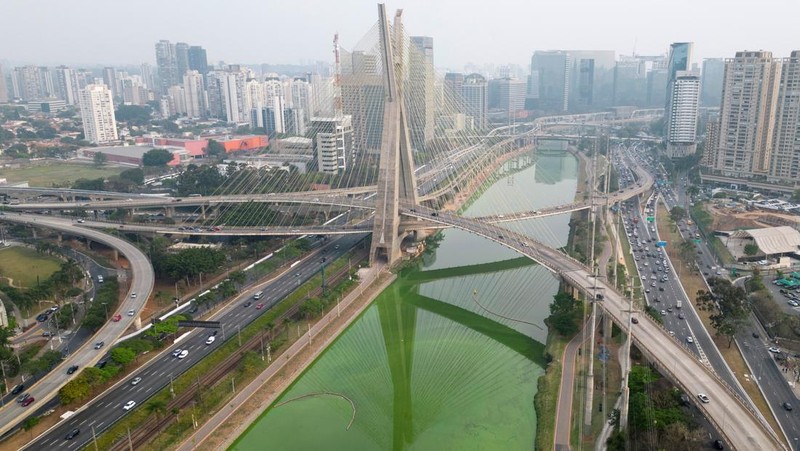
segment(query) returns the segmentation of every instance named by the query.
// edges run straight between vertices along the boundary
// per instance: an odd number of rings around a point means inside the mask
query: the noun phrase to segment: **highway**
[[[753,450],[786,449],[767,425],[761,421],[749,407],[749,403],[740,398],[719,379],[684,346],[671,338],[668,331],[645,315],[640,315],[639,324],[635,325],[633,336],[638,348],[655,362],[660,372],[672,378],[679,387],[695,399],[696,394],[705,393],[712,399],[709,404],[697,403],[700,409],[734,449]],[[495,225],[477,222],[472,219],[417,206],[412,213],[409,208],[403,208],[403,214],[433,220],[477,234],[516,251],[536,261],[565,279],[592,298],[595,288],[605,296],[600,305],[626,333],[629,329],[629,302],[625,297],[603,280],[593,278],[588,268],[557,250],[537,242],[526,236],[518,234]]]
[[[75,350],[58,366],[33,386],[25,389],[35,400],[32,404],[26,407],[13,403],[0,408],[0,435],[4,434],[55,396],[61,387],[78,374],[66,375],[66,369],[73,365],[77,365],[81,368],[94,365],[105,355],[107,349],[94,350],[94,342],[103,341],[107,344],[111,344],[133,324],[137,316],[129,316],[123,313],[133,308],[139,313],[152,292],[154,281],[154,273],[147,256],[130,243],[124,240],[98,231],[78,227],[70,220],[37,215],[5,214],[0,217],[0,221],[34,225],[88,238],[118,250],[128,259],[132,276],[132,281],[124,299],[120,303],[118,310],[109,312],[109,317],[119,312],[123,312],[121,321],[117,322],[109,321],[95,334],[94,338],[80,348]],[[130,298],[133,292],[137,293],[137,298]],[[123,287],[125,282],[121,281]]]
[[[210,345],[205,344],[213,330],[196,330],[176,344],[168,346],[156,357],[141,368],[81,408],[70,418],[62,421],[27,445],[25,449],[80,449],[90,444],[92,439],[92,427],[98,435],[128,413],[123,407],[128,401],[136,401],[136,408],[141,408],[150,397],[169,385],[170,381],[189,369],[226,340],[236,340],[238,328],[242,328],[270,309],[300,285],[318,273],[322,264],[321,260],[323,256],[332,261],[344,254],[367,236],[363,234],[358,236],[346,236],[332,240],[294,266],[285,269],[283,273],[271,280],[251,287],[241,293],[228,306],[207,320],[220,321],[223,328],[217,333],[215,342]],[[176,349],[188,350],[188,355],[183,359],[174,358],[171,353]],[[72,440],[66,440],[65,436],[76,427],[81,433]],[[264,298],[254,301],[253,293],[264,290]],[[131,382],[134,377],[142,377],[141,382],[133,386]],[[261,302],[265,306],[260,309],[255,308]],[[252,302],[248,307],[243,305],[248,301]]]

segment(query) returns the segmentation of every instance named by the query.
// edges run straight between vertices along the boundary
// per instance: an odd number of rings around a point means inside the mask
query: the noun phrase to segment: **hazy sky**
[[[222,60],[231,63],[297,63],[316,60],[332,60],[331,42],[333,34],[338,30],[342,47],[350,49],[377,21],[377,2],[361,0],[0,0],[0,60],[46,65],[59,64],[118,64],[155,62],[154,43],[161,38],[206,47],[210,63]],[[436,67],[460,70],[465,63],[509,63],[528,64],[533,50],[564,49],[608,49],[623,53],[655,54],[664,53],[672,41],[695,41],[694,63],[706,57],[732,57],[736,50],[771,50],[775,56],[787,56],[792,49],[800,49],[800,31],[797,20],[800,15],[800,0],[723,1],[679,0],[660,2],[649,0],[553,0],[405,0],[386,3],[390,18],[398,7],[404,9],[404,21],[408,34],[433,36]]]

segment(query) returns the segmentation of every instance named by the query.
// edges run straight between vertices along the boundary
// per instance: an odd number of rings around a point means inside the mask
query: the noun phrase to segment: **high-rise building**
[[[189,53],[189,46],[187,43],[179,42],[175,44],[175,53],[177,73],[177,80],[181,80],[186,71],[190,70]]]
[[[173,86],[168,89],[168,96],[170,103],[170,112],[169,117],[176,114],[182,116],[186,114],[186,101],[185,103],[186,94],[183,86]]]
[[[162,40],[155,43],[157,69],[159,82],[159,92],[163,94],[167,94],[168,88],[177,84],[179,79],[178,66],[175,45],[166,40]]]
[[[672,92],[674,88],[678,72],[682,72],[689,71],[691,67],[691,60],[693,44],[689,42],[681,42],[671,44],[667,67],[667,74],[666,95],[664,103],[665,130],[665,136],[668,132],[674,97]]]
[[[516,111],[524,110],[527,90],[527,82],[523,80],[508,78],[497,79],[489,80],[487,90],[487,103],[489,109],[497,109],[508,112],[513,115]]]
[[[463,103],[463,113],[473,118],[474,122],[474,127],[478,129],[483,129],[487,127],[488,105],[488,85],[486,79],[480,74],[474,73],[465,77],[461,87]]]
[[[800,181],[800,50],[796,50],[791,53],[790,57],[783,60],[777,98],[777,104],[773,137],[770,171],[769,177],[773,179],[795,182]]]
[[[721,102],[722,85],[725,65],[723,58],[710,58],[703,60],[701,80],[701,105],[708,107],[719,107]]]
[[[714,168],[725,175],[740,176],[750,176],[756,174],[765,174],[768,170],[772,147],[773,127],[773,118],[776,107],[780,70],[780,62],[772,58],[772,53],[767,51],[742,51],[736,53],[735,58],[725,60],[725,67],[723,81],[722,101],[720,109],[719,143]]]
[[[670,115],[667,121],[666,146],[667,156],[671,158],[680,158],[696,153],[696,134],[698,118],[700,91],[700,79],[699,74],[689,71],[677,71],[670,90],[669,108]]]
[[[349,126],[352,130],[352,143],[353,151],[361,155],[370,152],[378,152],[381,146],[383,126],[382,122],[384,107],[384,85],[383,76],[380,72],[379,55],[358,50],[342,60],[341,91],[343,114],[351,116]]]
[[[298,136],[303,136],[306,132],[306,127],[305,114],[303,110],[299,108],[286,108],[284,111],[284,117],[285,133]]]
[[[314,151],[317,159],[318,171],[326,173],[335,174],[348,169],[352,164],[354,158],[353,131],[350,115],[344,115],[339,117],[313,117],[311,125]]]
[[[121,93],[117,88],[117,73],[115,68],[111,67],[103,67],[103,80],[104,84],[108,87],[112,94],[112,98],[120,97]]]
[[[43,85],[43,80],[46,78],[42,76],[40,67],[29,65],[27,66],[15,67],[12,73],[12,85],[14,97],[24,101],[40,99],[49,97],[46,86]]]
[[[150,91],[146,89],[140,77],[127,77],[120,80],[122,87],[122,100],[124,104],[137,105],[145,105],[150,99]]]
[[[611,50],[566,50],[570,58],[569,105],[569,111],[573,112],[586,111],[606,107],[611,105],[613,93],[613,72],[616,62],[615,52]]]
[[[188,50],[188,66],[190,70],[198,71],[202,75],[206,74],[209,70],[207,59],[207,55],[206,51],[203,47],[199,46],[190,46]]]
[[[561,112],[566,111],[568,107],[570,74],[571,67],[569,54],[563,51],[535,51],[531,60],[531,79],[528,96],[532,101],[533,109],[555,112]]]
[[[186,113],[189,118],[198,118],[205,117],[206,105],[206,96],[203,87],[203,76],[197,70],[188,70],[183,77],[183,86],[185,98]]]
[[[310,119],[311,111],[311,105],[314,93],[313,91],[312,84],[304,78],[296,78],[291,81],[290,90],[291,88],[291,93],[289,105],[293,110],[302,110],[304,115],[304,121],[308,121]]]
[[[118,140],[113,101],[110,90],[105,85],[99,84],[91,84],[81,91],[79,101],[85,136],[85,140],[98,144],[112,142]]]
[[[248,78],[246,72],[239,70],[231,70],[226,72],[219,78],[220,82],[220,88],[221,100],[225,119],[229,123],[238,123],[249,122],[250,111],[245,111],[245,85]],[[231,69],[238,69],[238,67],[231,67]]]
[[[65,66],[59,66],[54,69],[54,80],[56,91],[56,97],[64,100],[69,105],[76,105],[78,102],[78,92],[77,81],[74,76],[72,69]]]
[[[720,119],[718,115],[714,115],[713,117],[710,117],[706,123],[705,136],[704,151],[702,157],[701,164],[708,168],[716,167],[716,158],[718,154],[717,150],[719,146],[719,137]]]
[[[7,103],[9,100],[6,78],[3,72],[3,68],[0,64],[0,103]]]
[[[143,86],[148,89],[155,90],[156,88],[155,78],[153,73],[153,69],[151,65],[147,63],[141,63],[140,69]]]
[[[421,151],[425,150],[434,138],[435,112],[435,80],[433,42],[433,38],[426,36],[411,36],[410,40],[407,77],[404,90],[405,104],[407,115],[407,123],[409,128],[412,148]]]
[[[264,115],[263,116],[265,133],[270,136],[277,134],[282,134],[286,133],[285,114],[285,100],[283,96],[276,96],[278,95],[272,97],[269,107],[265,108]]]

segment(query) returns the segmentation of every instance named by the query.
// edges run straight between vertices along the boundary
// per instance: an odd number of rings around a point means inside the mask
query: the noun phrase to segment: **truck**
[[[681,309],[682,307],[682,300],[678,299],[676,302],[676,307],[677,309]]]

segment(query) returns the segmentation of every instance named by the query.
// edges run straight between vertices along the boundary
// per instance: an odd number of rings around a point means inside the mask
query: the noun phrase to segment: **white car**
[[[769,352],[774,353],[779,353],[781,352],[779,348],[775,347],[769,347],[768,350]]]
[[[127,411],[133,408],[136,404],[136,402],[132,400],[130,401],[129,401],[124,405],[123,409]]]
[[[133,386],[137,385],[143,379],[140,377],[134,377],[136,378],[132,379],[131,384]]]
[[[687,343],[693,343],[694,341],[692,336],[688,336],[687,339]]]
[[[136,292],[132,292],[130,297],[132,298],[136,298],[137,297],[137,293]]]
[[[205,343],[207,344],[205,345],[210,345],[215,342],[215,337],[213,336],[209,336]]]
[[[709,397],[705,394],[704,393],[700,393],[697,395],[701,402],[705,403],[709,403],[710,401]]]
[[[183,359],[188,356],[189,351],[188,350],[184,350],[178,355],[178,359]]]
[[[135,315],[135,311],[136,310],[132,309],[127,312],[128,317],[129,316],[133,316]]]

